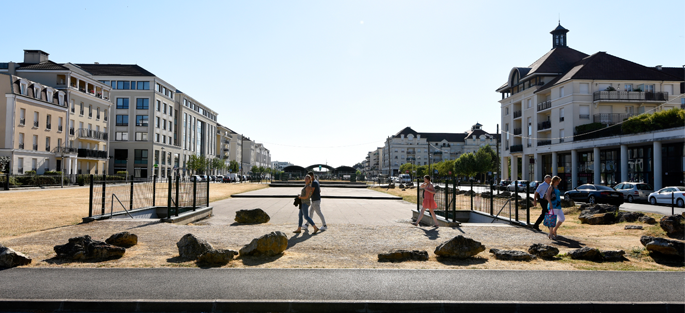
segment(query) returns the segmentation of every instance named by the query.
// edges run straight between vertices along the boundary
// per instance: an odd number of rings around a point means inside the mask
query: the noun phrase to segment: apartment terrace
[[[667,92],[653,92],[631,91],[597,91],[593,93],[593,101],[597,102],[600,101],[637,101],[642,102],[647,101],[662,102],[667,101],[669,96]]]
[[[73,90],[78,91],[87,95],[95,97],[100,99],[109,100],[110,96],[109,91],[95,85],[87,82],[76,77],[71,77],[70,80],[69,89]]]

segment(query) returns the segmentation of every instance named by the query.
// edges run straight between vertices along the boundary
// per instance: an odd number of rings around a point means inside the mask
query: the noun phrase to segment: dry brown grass
[[[88,188],[68,188],[62,189],[31,190],[0,193],[0,239],[5,239],[23,234],[65,226],[79,224],[88,213]],[[210,184],[210,202],[218,201],[230,197],[230,195],[269,187],[264,184]]]
[[[412,203],[417,203],[417,190],[416,188],[403,190],[398,188],[391,189],[378,187],[372,187],[371,190],[377,191],[389,194],[396,196],[402,197],[403,200]]]

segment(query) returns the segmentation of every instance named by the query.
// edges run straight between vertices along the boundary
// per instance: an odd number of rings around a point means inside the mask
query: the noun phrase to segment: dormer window
[[[49,102],[53,102],[53,90],[51,88],[47,88],[46,90],[47,100]]]
[[[34,83],[33,87],[34,91],[34,98],[41,100],[40,99],[40,92],[41,90],[40,85]]]

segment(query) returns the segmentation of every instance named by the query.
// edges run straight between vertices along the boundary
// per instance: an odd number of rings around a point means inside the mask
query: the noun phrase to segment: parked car
[[[519,192],[525,192],[526,188],[526,185],[530,182],[526,181],[521,180],[513,182],[511,184],[507,186],[507,190],[513,192],[515,191],[515,187]]]
[[[411,183],[412,181],[411,176],[408,174],[400,174],[399,177],[399,183]]]
[[[570,199],[579,202],[584,202],[592,204],[603,203],[618,205],[624,204],[623,194],[610,187],[606,186],[589,184],[584,184],[572,190],[568,191],[564,194],[565,199]]]
[[[674,199],[676,205],[681,208],[685,207],[685,187],[681,186],[673,186],[669,187],[666,187],[659,190],[648,195],[649,202],[653,205],[660,204],[671,204]]]
[[[216,175],[216,177],[215,177],[217,182],[222,182],[224,176],[222,175]]]
[[[202,180],[201,176],[197,175],[194,175],[190,176],[190,181],[196,181],[201,182]]]
[[[209,177],[206,175],[200,175],[201,179],[201,181],[205,182],[209,180]]]
[[[542,181],[533,181],[529,183],[529,189],[531,193],[534,193],[536,189],[537,189],[539,185],[543,183]]]
[[[231,180],[230,176],[226,176],[222,177],[222,182],[225,183],[230,183],[231,181]]]
[[[632,203],[637,200],[648,201],[648,195],[653,192],[653,188],[649,185],[644,183],[628,182],[622,182],[613,187],[615,190],[623,194],[624,198],[627,202]]]
[[[507,180],[501,180],[498,185],[501,188],[499,189],[503,189],[505,188],[511,184],[511,181]]]

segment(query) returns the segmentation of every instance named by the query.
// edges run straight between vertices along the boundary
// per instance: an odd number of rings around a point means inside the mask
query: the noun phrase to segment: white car
[[[672,204],[673,200],[677,206],[682,208],[685,207],[685,187],[679,186],[672,186],[670,187],[665,187],[655,192],[649,194],[648,199],[651,205],[662,204]]]
[[[526,191],[526,187],[529,183],[528,181],[524,181],[520,180],[518,181],[513,182],[507,186],[507,188],[508,191],[513,192],[515,191],[515,187],[520,192],[524,192]],[[530,190],[534,193],[535,190],[533,189]]]

